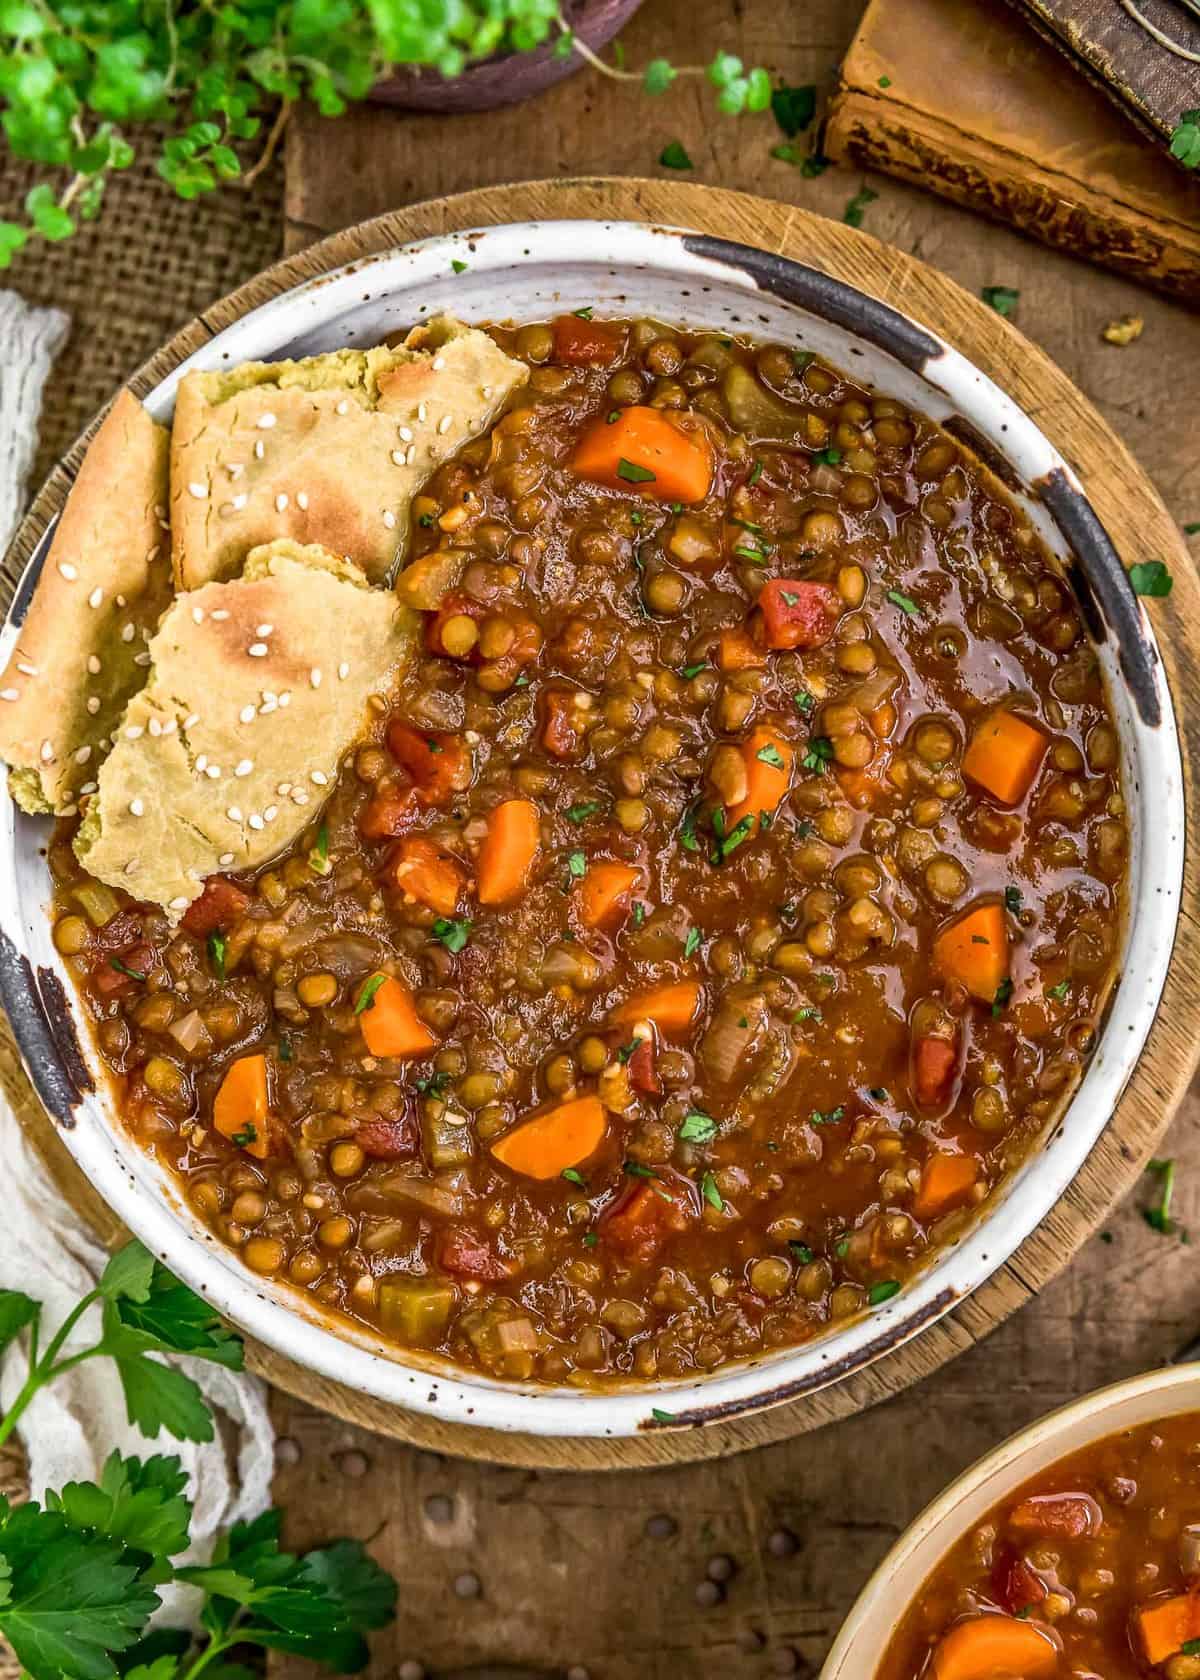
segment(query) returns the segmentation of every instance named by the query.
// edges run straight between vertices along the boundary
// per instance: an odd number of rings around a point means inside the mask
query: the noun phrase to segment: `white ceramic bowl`
[[[240,1327],[304,1366],[379,1399],[484,1427],[559,1435],[622,1435],[653,1428],[703,1423],[795,1397],[862,1367],[931,1323],[989,1276],[1032,1231],[1074,1177],[1119,1100],[1149,1030],[1164,982],[1178,913],[1183,851],[1182,774],[1171,704],[1153,636],[1116,555],[1070,468],[1008,397],[961,355],[906,316],[813,268],[706,236],[642,225],[581,222],[495,227],[431,239],[314,279],[252,311],[189,358],[144,399],[153,416],[166,421],[183,371],[375,343],[387,333],[447,308],[470,320],[531,320],[591,304],[602,314],[646,314],[682,324],[743,332],[805,345],[880,390],[946,423],[992,464],[1030,515],[1073,587],[1104,667],[1121,740],[1131,828],[1130,899],[1117,987],[1097,1050],[1073,1101],[1041,1148],[989,1204],[986,1216],[889,1304],[823,1338],[694,1380],[589,1393],[502,1384],[391,1349],[365,1330],[321,1318],[308,1298],[252,1274],[196,1220],[163,1169],[132,1145],[108,1102],[80,1009],[49,936],[44,825],[0,799],[0,993],[33,1080],[78,1163],[107,1203],[168,1265]],[[41,565],[45,539],[21,582],[0,647],[6,657]]]
[[[887,1554],[856,1600],[822,1669],[820,1680],[871,1680],[897,1624],[938,1562],[986,1513],[1029,1479],[1070,1454],[1119,1431],[1179,1414],[1200,1410],[1200,1367],[1191,1363],[1143,1374],[1087,1395],[1021,1430],[963,1473],[914,1520]]]

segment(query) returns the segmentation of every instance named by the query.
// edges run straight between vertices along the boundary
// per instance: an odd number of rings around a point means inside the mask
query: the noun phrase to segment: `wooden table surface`
[[[627,1475],[549,1474],[443,1460],[343,1425],[279,1394],[273,1404],[281,1442],[277,1497],[287,1505],[290,1540],[310,1544],[339,1529],[367,1537],[400,1582],[399,1620],[377,1643],[372,1676],[452,1675],[461,1670],[563,1673],[580,1664],[596,1680],[689,1680],[710,1675],[814,1674],[851,1600],[899,1531],[952,1476],[1012,1430],[1078,1393],[1163,1361],[1200,1330],[1200,1282],[1190,1247],[1152,1231],[1140,1214],[1155,1192],[1149,1181],[1036,1302],[967,1354],[901,1398],[818,1433],[711,1464]],[[719,120],[699,86],[684,81],[655,103],[586,74],[518,110],[451,119],[363,113],[332,127],[299,122],[289,140],[286,207],[292,248],[353,221],[415,200],[500,181],[559,174],[653,174],[663,145],[680,138],[696,166],[690,179],[762,193],[840,217],[861,179],[836,169],[813,181],[767,155],[778,138],[768,120]],[[1193,418],[1200,389],[1200,316],[901,185],[876,177],[865,226],[974,289],[999,284],[1020,289],[1017,324],[1068,371],[1142,460],[1180,523],[1200,520],[1200,457]],[[632,65],[663,52],[681,62],[721,45],[798,83],[827,82],[862,10],[858,0],[651,0],[623,38]],[[1200,1092],[1192,1091],[1165,1145],[1179,1163],[1176,1209],[1183,1225],[1200,1217]],[[1122,350],[1101,341],[1104,324],[1129,312],[1145,319],[1143,338]],[[292,1680],[308,1671],[289,1660],[274,1670]]]

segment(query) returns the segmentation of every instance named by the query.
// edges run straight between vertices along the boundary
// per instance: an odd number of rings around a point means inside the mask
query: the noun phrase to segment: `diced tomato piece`
[[[1034,1495],[1022,1501],[1008,1515],[1008,1527],[1018,1533],[1068,1539],[1077,1539],[1097,1535],[1103,1523],[1103,1512],[1096,1500],[1085,1492]]]
[[[604,1210],[597,1223],[598,1235],[603,1242],[619,1250],[628,1261],[637,1264],[649,1264],[670,1236],[684,1232],[698,1215],[699,1209],[694,1185],[674,1174],[659,1168],[654,1179],[633,1178]]]
[[[452,733],[417,729],[405,723],[395,722],[388,727],[387,738],[388,749],[397,762],[411,776],[420,803],[427,806],[443,805],[457,792],[464,790],[470,783],[471,765],[469,750],[460,736]]]
[[[1011,1547],[1003,1546],[996,1551],[992,1573],[992,1590],[997,1603],[1010,1615],[1017,1616],[1042,1602],[1047,1597],[1047,1587],[1028,1562]]]
[[[477,649],[473,648],[465,655],[449,654],[442,638],[442,631],[448,620],[457,616],[467,616],[477,623],[486,616],[488,609],[480,602],[462,592],[452,592],[443,599],[436,612],[428,617],[425,634],[426,646],[430,652],[441,657],[463,659],[474,662],[478,659]]]
[[[547,689],[540,695],[541,729],[540,734],[543,747],[552,755],[562,759],[571,759],[580,755],[583,745],[580,710],[576,701],[576,691],[560,689]]]
[[[608,326],[573,314],[556,317],[552,323],[554,342],[553,361],[566,366],[607,366],[615,360],[620,347],[618,338]]]
[[[952,1092],[958,1062],[958,1051],[956,1043],[943,1037],[924,1036],[915,1040],[912,1051],[913,1088],[917,1103],[924,1108],[945,1107]]]
[[[139,941],[142,931],[142,921],[137,912],[128,909],[119,912],[101,927],[93,931],[91,937],[91,947],[93,951],[118,952]]]
[[[774,579],[765,584],[756,603],[762,616],[766,646],[778,650],[813,649],[825,643],[833,633],[843,608],[842,601],[836,590],[825,584],[789,579]]]
[[[663,1087],[656,1068],[656,1052],[654,1042],[651,1038],[644,1038],[638,1041],[637,1047],[630,1056],[627,1065],[630,1083],[635,1090],[650,1095],[662,1095]]]
[[[380,785],[358,816],[358,829],[365,840],[374,841],[396,838],[414,823],[419,815],[416,793],[411,784],[398,780]]]
[[[125,995],[136,988],[155,965],[157,958],[154,948],[143,941],[131,945],[121,952],[101,955],[92,969],[91,982],[94,990],[103,997],[116,997]]]
[[[213,932],[226,931],[244,913],[250,902],[250,895],[224,876],[215,874],[206,880],[202,894],[189,907],[182,919],[182,925],[189,933],[204,939]]]
[[[393,1161],[412,1158],[418,1153],[420,1141],[419,1126],[414,1114],[406,1111],[396,1116],[377,1116],[365,1122],[357,1128],[354,1138],[366,1155],[373,1159]]]
[[[480,1282],[498,1282],[510,1276],[509,1268],[478,1234],[466,1227],[450,1227],[439,1232],[435,1244],[435,1257],[439,1268],[457,1277]]]

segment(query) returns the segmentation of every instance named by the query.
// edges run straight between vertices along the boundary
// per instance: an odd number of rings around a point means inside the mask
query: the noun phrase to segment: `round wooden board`
[[[204,313],[141,369],[130,385],[143,394],[200,344],[249,310],[303,280],[390,247],[459,228],[546,219],[633,220],[693,228],[796,258],[879,297],[946,337],[1012,396],[1075,467],[1126,563],[1149,556],[1166,560],[1176,581],[1170,603],[1156,612],[1171,689],[1181,700],[1199,691],[1200,582],[1181,535],[1144,472],[1096,410],[1045,354],[954,281],[862,232],[768,199],[675,182],[594,178],[495,187],[414,205],[323,241],[274,267]],[[437,1452],[531,1468],[590,1470],[664,1466],[719,1456],[787,1438],[857,1412],[923,1379],[996,1326],[1053,1278],[1137,1180],[1185,1090],[1200,1054],[1200,998],[1193,980],[1200,964],[1196,908],[1200,901],[1193,764],[1200,762],[1200,708],[1179,709],[1189,821],[1182,917],[1162,1006],[1137,1070],[1105,1133],[1070,1188],[1037,1230],[996,1274],[950,1314],[864,1371],[798,1401],[694,1430],[658,1431],[632,1439],[560,1439],[478,1430],[384,1404],[315,1376],[259,1344],[249,1346],[249,1363],[269,1381],[343,1419]],[[0,1055],[0,1080],[15,1097],[27,1131],[73,1206],[110,1242],[120,1228],[80,1174],[30,1090],[10,1048]],[[82,451],[83,440],[46,484],[18,535],[5,570],[24,563],[48,519],[59,509]]]

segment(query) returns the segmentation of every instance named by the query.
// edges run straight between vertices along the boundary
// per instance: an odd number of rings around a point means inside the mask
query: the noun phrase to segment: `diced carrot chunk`
[[[640,871],[635,866],[615,861],[600,860],[589,864],[580,886],[579,899],[580,920],[589,928],[598,928],[615,919],[618,913],[627,907],[629,895],[639,879]]]
[[[358,996],[363,1005],[358,1016],[364,1040],[370,1053],[378,1057],[412,1058],[427,1054],[439,1042],[417,1013],[412,993],[400,980],[375,974],[368,978]]]
[[[926,1035],[916,1039],[912,1047],[912,1081],[916,1103],[925,1108],[943,1107],[948,1103],[953,1087],[958,1060],[958,1047],[955,1041],[932,1035]]]
[[[1009,949],[1003,909],[998,902],[989,901],[974,905],[940,932],[934,940],[934,960],[943,975],[962,984],[971,995],[984,1002],[992,1003],[1009,972]]]
[[[1148,1663],[1157,1666],[1180,1651],[1185,1644],[1200,1637],[1200,1590],[1194,1590],[1146,1603],[1135,1611],[1134,1620]]]
[[[757,606],[762,616],[766,646],[776,650],[812,649],[824,644],[833,633],[845,604],[836,590],[828,585],[804,580],[772,579],[765,584],[758,597]]]
[[[511,1170],[537,1180],[549,1180],[585,1160],[599,1147],[606,1130],[606,1113],[598,1098],[590,1095],[573,1099],[535,1114],[517,1125],[491,1145],[491,1155]]]
[[[389,727],[387,734],[388,749],[397,762],[412,777],[420,804],[432,806],[445,805],[455,793],[463,790],[469,785],[471,777],[471,757],[468,747],[461,737],[452,733],[421,730],[397,721]]]
[[[567,314],[556,317],[551,324],[554,343],[553,361],[568,366],[607,366],[615,360],[620,348],[620,341],[615,331],[605,324],[593,321],[576,314]]]
[[[943,1636],[934,1652],[931,1673],[934,1680],[1052,1680],[1059,1672],[1059,1653],[1054,1643],[1031,1622],[1000,1614],[982,1614],[958,1623]]]
[[[455,914],[466,883],[465,874],[453,856],[424,835],[413,835],[400,841],[389,856],[385,868],[385,877],[389,884],[409,897],[448,918]]]
[[[509,901],[525,889],[540,846],[540,821],[538,809],[531,801],[517,799],[505,801],[491,810],[487,818],[487,829],[477,860],[477,890],[480,904],[499,904]]]
[[[751,818],[754,829],[760,826],[762,818],[773,813],[789,790],[794,760],[794,750],[788,741],[775,729],[761,725],[752,731],[741,747],[746,769],[747,793],[743,800],[725,812],[725,835],[729,837],[744,819]]]
[[[645,406],[631,406],[619,411],[615,420],[601,418],[586,430],[577,445],[570,464],[578,476],[615,489],[642,492],[664,501],[700,502],[708,495],[713,475],[713,456],[709,443],[699,428],[686,428],[669,417],[665,411]]]
[[[914,1216],[922,1221],[933,1219],[964,1201],[970,1193],[978,1177],[978,1163],[974,1156],[939,1151],[927,1160],[923,1169],[921,1181],[912,1209]]]
[[[764,649],[756,642],[748,629],[743,626],[722,629],[718,635],[717,664],[721,671],[726,672],[764,668],[766,661]]]
[[[1020,1502],[1007,1516],[1008,1529],[1020,1534],[1073,1539],[1095,1536],[1103,1526],[1103,1513],[1097,1501],[1089,1494],[1080,1492],[1034,1495]]]
[[[263,1159],[268,1155],[271,1141],[267,1062],[264,1054],[254,1054],[236,1059],[228,1069],[216,1094],[213,1107],[213,1125],[218,1132],[256,1158]]]
[[[668,983],[637,995],[618,1006],[611,1017],[615,1026],[631,1026],[640,1021],[651,1021],[664,1033],[682,1033],[687,1031],[696,1019],[702,996],[702,987],[695,980]]]
[[[1034,782],[1049,743],[1045,734],[1010,711],[998,710],[976,727],[962,762],[963,774],[1004,804],[1015,805],[1023,800]]]

